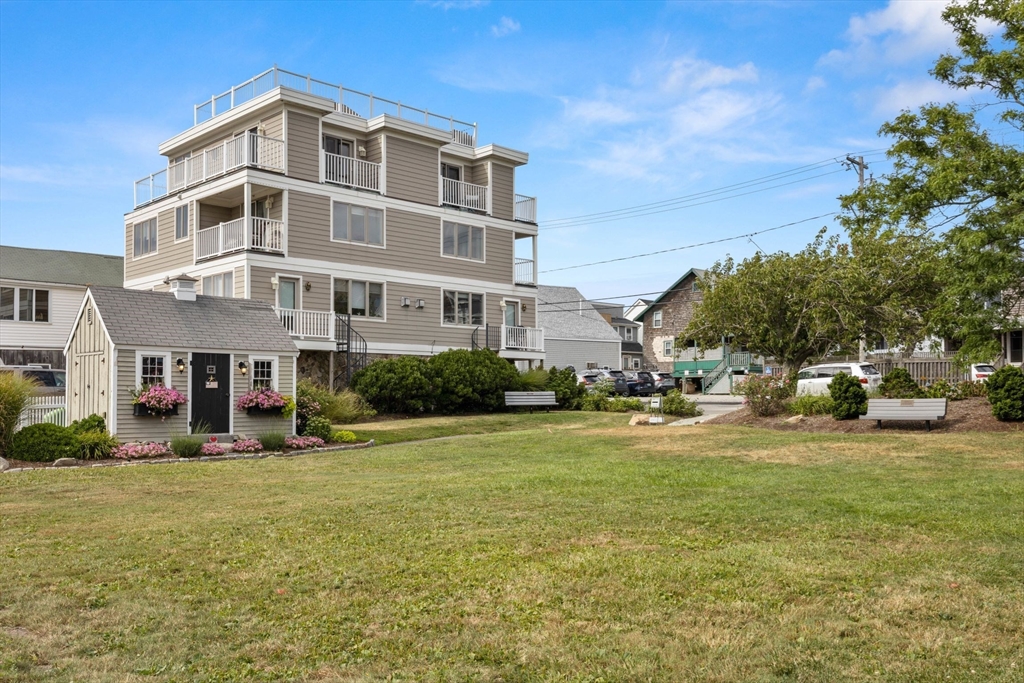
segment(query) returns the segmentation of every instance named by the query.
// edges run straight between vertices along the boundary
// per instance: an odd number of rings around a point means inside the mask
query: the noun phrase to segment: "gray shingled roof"
[[[108,287],[90,287],[98,312],[114,344],[120,346],[141,346],[189,350],[194,348],[230,351],[296,352],[297,348],[270,305],[261,301],[197,295],[195,302],[178,300],[173,293]]]
[[[33,249],[0,245],[0,278],[13,280],[63,284],[109,286],[121,286],[123,281],[124,258],[119,256],[57,250]]]
[[[610,341],[621,341],[620,336],[575,287],[566,287],[539,285],[537,289],[538,311],[538,323],[547,338]]]
[[[641,343],[634,341],[623,341],[621,351],[623,353],[643,354],[643,346]]]

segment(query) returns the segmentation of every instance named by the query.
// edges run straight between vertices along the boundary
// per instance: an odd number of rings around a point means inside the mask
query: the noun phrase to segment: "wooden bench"
[[[531,414],[533,407],[544,407],[549,411],[550,407],[558,405],[553,391],[528,391],[524,392],[505,392],[505,405],[508,407],[529,407]]]
[[[931,421],[944,419],[947,411],[947,398],[939,399],[868,399],[868,412],[859,419],[876,420],[878,429],[882,429],[882,420],[898,420],[905,421],[912,420],[916,421],[923,420],[926,425],[927,431],[931,431]]]

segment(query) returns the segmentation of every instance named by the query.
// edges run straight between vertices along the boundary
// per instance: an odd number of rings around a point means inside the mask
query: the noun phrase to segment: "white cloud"
[[[827,86],[827,81],[823,78],[819,76],[811,76],[807,81],[804,88],[804,93],[807,94],[814,92]]]
[[[418,0],[417,4],[425,4],[433,8],[437,8],[446,11],[451,9],[460,10],[479,8],[489,4],[489,0]]]
[[[904,63],[923,56],[937,57],[939,53],[955,44],[953,30],[940,18],[947,3],[942,1],[909,2],[890,0],[889,5],[882,9],[851,17],[846,35],[848,47],[831,51],[821,58],[821,63],[825,65],[856,68],[865,68],[876,63]]]
[[[631,121],[636,118],[636,114],[621,105],[606,101],[598,100],[573,100],[569,98],[562,98],[565,109],[565,118],[585,124],[619,124]]]
[[[674,60],[669,66],[667,72],[662,81],[662,88],[668,92],[695,91],[737,83],[757,83],[758,73],[754,65],[749,62],[734,68],[717,65],[707,61],[687,57]]]
[[[519,31],[521,27],[520,23],[514,19],[503,16],[497,25],[491,26],[491,30],[494,36],[499,38]]]
[[[922,105],[932,102],[944,103],[955,100],[968,98],[970,93],[963,91],[954,91],[943,84],[931,79],[919,79],[900,82],[893,86],[876,91],[874,109],[876,114],[887,117],[895,114],[905,109],[914,109]]]

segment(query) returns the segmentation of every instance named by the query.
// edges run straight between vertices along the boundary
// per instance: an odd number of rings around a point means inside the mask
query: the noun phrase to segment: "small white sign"
[[[208,389],[215,389],[219,388],[218,381],[214,380],[210,381],[205,382],[205,388]]]

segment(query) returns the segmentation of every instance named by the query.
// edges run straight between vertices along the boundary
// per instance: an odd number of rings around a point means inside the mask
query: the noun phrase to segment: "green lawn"
[[[288,459],[19,473],[0,478],[0,681],[424,680],[429,681],[1020,681],[1024,663],[1024,445],[1019,434],[813,434],[758,431],[740,427],[627,428],[627,416],[535,417],[537,428]],[[380,434],[414,425],[380,424],[358,432]]]

